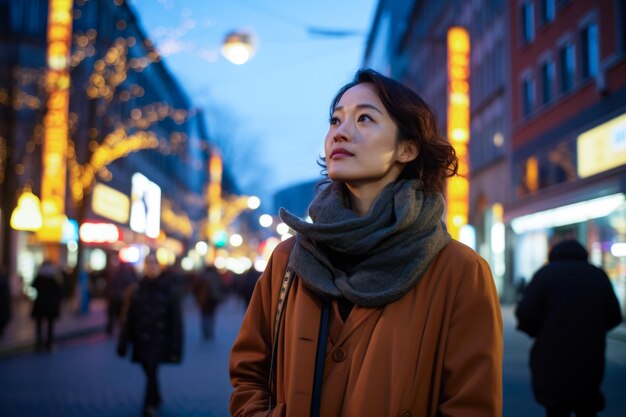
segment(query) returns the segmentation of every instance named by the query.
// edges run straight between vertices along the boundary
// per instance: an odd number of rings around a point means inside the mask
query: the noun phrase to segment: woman
[[[342,88],[332,102],[330,125],[325,142],[325,163],[330,182],[310,206],[311,224],[281,210],[281,219],[297,232],[297,238],[279,244],[257,285],[231,353],[230,370],[234,390],[229,404],[234,416],[501,416],[502,321],[495,287],[488,265],[474,251],[451,239],[442,220],[444,207],[441,194],[446,178],[456,174],[458,164],[453,148],[439,136],[433,112],[415,93],[395,81],[370,70],[360,70],[353,81]],[[288,264],[295,270],[275,345],[272,341],[281,284]]]
[[[136,288],[131,287],[127,295],[122,312],[122,324],[117,349],[118,356],[124,357],[129,343],[133,346],[132,360],[141,364],[146,376],[146,387],[143,416],[149,417],[155,414],[162,401],[157,374],[159,363],[177,363],[181,361],[183,333],[182,315],[179,297],[174,293],[170,285],[163,276],[162,270],[155,255],[151,254],[146,257],[144,265],[144,277]]]

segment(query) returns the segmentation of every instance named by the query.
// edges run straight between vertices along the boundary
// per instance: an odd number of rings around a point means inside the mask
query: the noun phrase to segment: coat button
[[[337,362],[341,362],[345,360],[347,355],[345,351],[341,348],[337,348],[333,353],[332,356],[334,361]]]
[[[411,417],[412,415],[410,411],[405,410],[401,410],[399,414],[398,413],[398,417]]]

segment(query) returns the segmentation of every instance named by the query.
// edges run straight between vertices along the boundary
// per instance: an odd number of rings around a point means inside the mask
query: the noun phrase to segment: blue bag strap
[[[324,376],[325,360],[327,347],[327,343],[329,331],[329,324],[330,308],[328,302],[324,301],[322,307],[321,317],[315,365],[314,381],[310,417],[319,417],[320,415],[322,389],[322,385]]]

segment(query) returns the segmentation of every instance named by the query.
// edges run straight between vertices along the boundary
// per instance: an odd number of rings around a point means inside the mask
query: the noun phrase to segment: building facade
[[[71,9],[68,104],[66,116],[67,134],[61,161],[65,160],[66,168],[58,179],[65,187],[62,205],[75,231],[59,240],[44,239],[40,232],[13,230],[10,226],[11,215],[21,194],[27,189],[37,196],[45,195],[47,184],[44,173],[50,166],[46,138],[53,120],[49,116],[53,86],[49,83],[51,69],[64,66],[50,61],[50,39],[62,32],[51,33],[48,24],[53,3],[46,0],[27,0],[19,2],[0,0],[0,149],[2,180],[2,264],[11,266],[13,294],[21,285],[25,288],[45,255],[55,257],[62,264],[88,269],[104,267],[107,256],[115,255],[122,249],[134,246],[141,252],[159,249],[161,258],[166,261],[184,255],[203,235],[207,210],[206,191],[210,150],[202,113],[194,109],[187,96],[161,60],[160,55],[142,29],[132,8],[121,0],[75,0]],[[99,235],[103,223],[112,225],[113,236],[104,241]],[[77,228],[86,224],[93,237],[78,240]],[[82,257],[78,258],[77,247],[84,248]]]
[[[554,242],[564,238],[576,238],[588,248],[592,262],[606,270],[622,303],[626,306],[626,253],[623,249],[626,241],[626,207],[624,201],[626,179],[626,2],[610,0],[592,2],[571,0],[523,0],[513,2],[515,8],[510,15],[511,41],[512,133],[513,159],[512,163],[513,201],[504,210],[505,221],[511,224],[514,233],[515,251],[513,262],[514,275],[527,280],[545,260],[547,251]]]
[[[409,2],[381,0],[371,30],[363,63],[401,81],[418,93],[435,110],[441,132],[445,132],[448,121],[449,91],[447,33],[450,28],[460,26],[467,30],[470,40],[469,69],[469,122],[468,163],[469,194],[467,200],[469,230],[474,232],[468,241],[491,265],[499,292],[503,298],[507,298],[512,287],[510,267],[508,266],[505,228],[503,222],[503,208],[511,199],[510,186],[510,91],[508,83],[509,63],[508,49],[509,39],[508,23],[509,3],[503,0],[443,1],[417,1]]]

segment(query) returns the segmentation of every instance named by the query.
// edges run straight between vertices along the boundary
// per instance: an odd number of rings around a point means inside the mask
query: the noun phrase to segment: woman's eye
[[[370,116],[366,114],[363,114],[358,117],[358,122],[367,121],[371,121],[373,120]]]
[[[330,125],[336,125],[340,123],[339,119],[336,117],[331,117],[330,120]]]

